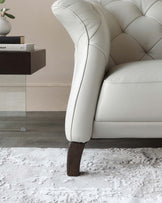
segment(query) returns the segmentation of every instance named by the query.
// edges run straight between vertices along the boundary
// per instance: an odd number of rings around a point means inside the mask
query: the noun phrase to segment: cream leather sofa
[[[53,4],[52,9],[54,14],[64,26],[70,35],[75,45],[75,63],[73,79],[66,117],[66,135],[71,144],[69,148],[68,159],[68,175],[79,175],[79,167],[81,155],[85,143],[94,138],[162,138],[162,59],[162,29],[162,0],[93,0],[89,1],[79,0],[58,0]]]

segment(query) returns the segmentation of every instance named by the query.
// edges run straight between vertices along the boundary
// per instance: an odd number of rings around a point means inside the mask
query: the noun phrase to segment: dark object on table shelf
[[[25,39],[24,36],[0,36],[0,44],[24,44]]]
[[[4,51],[6,52],[1,51],[0,54],[0,74],[15,75],[30,75],[42,68],[46,65],[46,50],[44,49],[40,50],[37,50],[29,52],[8,52]]]

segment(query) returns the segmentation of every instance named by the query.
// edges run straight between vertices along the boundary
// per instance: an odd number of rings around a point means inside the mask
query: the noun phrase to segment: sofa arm
[[[109,56],[110,40],[108,27],[105,20],[103,15],[102,8],[97,4],[92,4],[88,2],[81,0],[58,0],[53,4],[52,9],[53,13],[59,19],[66,29],[70,35],[75,45],[75,64],[70,96],[67,109],[65,126],[67,139],[74,142],[87,142],[91,138],[94,118],[98,96],[105,72],[106,65],[107,65]]]

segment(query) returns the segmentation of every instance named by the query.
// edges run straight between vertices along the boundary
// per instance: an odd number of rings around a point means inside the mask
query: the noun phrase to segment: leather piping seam
[[[148,53],[161,41],[162,37],[160,37],[160,39],[147,51]]]
[[[76,108],[79,95],[83,81],[86,70],[86,67],[88,59],[88,55],[90,43],[89,44],[90,38],[88,32],[87,27],[83,20],[80,17],[80,16],[75,13],[72,9],[68,7],[63,7],[63,6],[61,7],[56,7],[60,9],[61,9],[61,8],[69,10],[72,14],[73,15],[80,21],[80,24],[84,26],[85,31],[88,41],[87,49],[87,53],[85,62],[83,74],[79,87],[76,98],[74,106],[74,110],[73,112],[71,125],[70,130],[70,139],[72,142],[72,131],[74,119]],[[105,54],[98,48],[100,47],[96,47],[104,56],[105,58]],[[91,138],[92,136],[92,131],[91,133]],[[81,36],[80,37],[81,39]]]
[[[152,19],[162,26],[162,23],[155,17],[151,15],[148,16],[148,14],[146,17],[152,18]]]
[[[148,56],[152,59],[150,60],[155,60],[149,53],[145,53],[144,56],[138,61],[143,61],[144,58],[146,54]]]
[[[99,19],[100,21],[98,28],[96,30],[90,38],[91,39],[94,37],[99,30],[101,26],[102,22],[101,24],[101,19]],[[93,5],[91,5],[94,11],[97,13],[98,11],[97,12]],[[101,18],[100,15],[99,18]],[[98,15],[99,15],[99,14],[98,13]]]
[[[156,0],[158,1],[153,2],[146,10],[144,13],[145,16],[149,10],[155,5],[153,4],[155,4],[160,0]],[[106,7],[110,5],[110,4],[115,2],[112,1],[105,4],[101,4],[105,7]],[[141,11],[137,5],[137,4],[134,3],[134,2],[130,2],[135,5],[140,12],[141,12]],[[127,1],[127,2],[131,3],[128,1]]]
[[[124,29],[123,32],[125,32],[127,28],[139,18],[144,17],[142,15],[140,16],[138,16],[130,22],[128,24]]]
[[[94,120],[94,122],[99,123],[162,123],[162,121],[100,121]]]
[[[103,50],[98,46],[94,44],[89,43],[89,45],[95,47],[97,49],[104,55],[105,61],[107,60],[107,57]]]
[[[139,41],[138,43],[138,41],[134,36],[129,34],[129,32],[128,34],[126,30],[125,33],[126,34],[135,41],[137,42],[135,43],[137,43],[139,47],[142,47],[140,48],[144,50],[144,52],[148,51],[146,50],[145,49],[140,43]]]
[[[76,97],[75,104],[74,103],[74,108],[73,112],[71,125],[70,130],[70,137],[71,141],[73,140],[72,137],[73,126],[75,114],[77,103],[79,95],[83,81],[86,69],[88,59],[89,45],[89,36],[88,32],[87,27],[84,22],[80,17],[80,16],[77,15],[72,9],[68,8],[66,8],[70,11],[75,15],[84,27],[86,35],[88,40],[87,51],[86,58],[84,66],[83,73],[79,87]],[[79,44],[79,41],[78,42]]]
[[[88,41],[87,49],[87,53],[85,63],[83,74],[79,87],[79,90],[78,90],[74,106],[74,110],[73,113],[71,126],[70,131],[70,138],[72,142],[72,131],[73,125],[75,114],[77,103],[79,95],[82,85],[84,77],[86,70],[87,63],[88,59],[89,46],[90,44],[89,42],[91,38],[89,36],[86,24],[84,22],[80,17],[81,16],[79,16],[70,8],[65,8],[67,9],[73,13],[78,19],[84,27],[87,37]],[[96,47],[104,56],[105,58],[105,54],[98,48],[100,47]],[[92,131],[91,133],[91,138],[92,136]]]
[[[53,8],[61,9],[65,9],[69,11],[70,11],[71,14],[77,18],[80,24],[81,25],[83,26],[88,40],[87,49],[86,59],[85,61],[83,75],[81,79],[81,80],[78,91],[77,92],[77,93],[74,105],[74,109],[72,115],[72,119],[70,127],[70,139],[72,142],[72,131],[74,119],[76,108],[77,101],[79,96],[79,94],[82,84],[85,72],[87,61],[88,57],[89,45],[89,37],[87,27],[84,22],[71,8],[62,6],[56,6]],[[79,40],[81,37],[82,36],[79,36]],[[75,41],[75,45],[76,47],[76,43]],[[76,42],[79,43],[79,42],[80,41]]]
[[[147,53],[146,54],[143,50],[144,54],[142,55],[143,56],[138,59],[137,60],[137,61],[141,61],[145,56],[146,55],[150,56],[153,60],[154,58]],[[112,56],[110,52],[110,57],[111,57],[115,65],[116,66],[120,64],[119,62],[118,64]],[[113,65],[112,67],[114,67]]]
[[[64,10],[68,9],[68,11],[71,11],[71,9],[63,6],[58,6],[56,5],[52,7],[55,9],[59,9],[57,10],[66,9]],[[85,32],[83,31],[80,35],[77,41],[79,41],[81,37],[82,37]],[[72,13],[73,17],[76,17],[76,15],[72,10]],[[81,26],[82,24],[83,26],[83,23],[79,22]],[[75,43],[77,43],[76,41]]]
[[[111,50],[110,52],[110,56],[112,59],[115,65],[114,66],[118,65],[117,61],[114,59],[111,53]]]
[[[146,15],[149,10],[160,0],[156,0],[158,1],[153,2],[148,8],[145,12],[144,15]]]
[[[115,36],[115,37],[111,39],[111,42],[117,38],[119,37],[117,36],[121,36],[119,35],[123,34],[122,29],[121,32]]]
[[[115,85],[120,84],[131,84],[129,85],[134,84],[149,84],[152,83],[150,84],[156,83],[154,84],[161,83],[162,83],[162,81],[157,81],[143,82],[109,82],[105,81],[106,84],[114,84],[112,85],[117,84]]]

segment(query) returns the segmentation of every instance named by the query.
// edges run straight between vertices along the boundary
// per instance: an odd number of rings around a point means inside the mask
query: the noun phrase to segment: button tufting
[[[100,0],[100,3],[107,9],[107,13],[112,14],[107,19],[108,25],[111,26],[112,46],[111,51],[111,55],[114,60],[114,64],[119,64],[131,61],[151,59],[162,59],[162,52],[158,50],[162,50],[162,34],[162,0],[149,0],[145,1],[141,0],[136,1],[134,0]],[[117,30],[116,26],[113,28],[114,18],[117,22],[118,28]],[[119,28],[122,33],[116,33]]]

